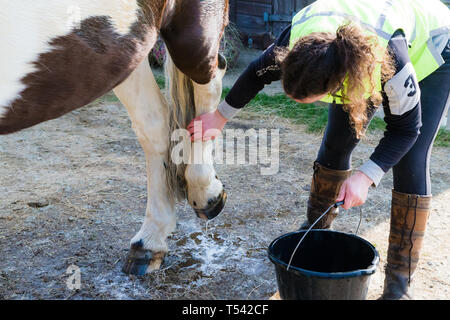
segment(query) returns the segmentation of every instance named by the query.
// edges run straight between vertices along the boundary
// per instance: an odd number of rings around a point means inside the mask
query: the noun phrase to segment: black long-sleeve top
[[[420,90],[415,73],[408,55],[408,46],[402,33],[396,33],[388,44],[394,54],[396,65],[396,74],[392,80],[383,85],[385,121],[387,125],[384,135],[370,158],[360,169],[373,180],[375,185],[379,183],[383,175],[391,168],[398,163],[414,144],[420,132],[421,120]],[[246,105],[267,85],[281,79],[281,70],[276,61],[274,47],[288,47],[290,38],[290,27],[287,27],[280,35],[273,44],[269,47],[245,69],[231,89],[223,103],[219,106],[219,110],[226,118],[230,118]]]

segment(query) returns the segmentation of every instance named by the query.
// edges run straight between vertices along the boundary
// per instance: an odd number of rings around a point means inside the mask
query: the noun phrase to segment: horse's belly
[[[127,77],[147,54],[156,39],[156,33],[153,26],[139,22],[137,6],[131,6],[135,1],[110,0],[106,1],[92,1],[78,0],[79,8],[61,5],[68,1],[46,1],[33,3],[31,10],[24,7],[25,1],[14,1],[11,8],[0,8],[0,37],[5,45],[0,53],[0,134],[10,133],[44,121],[56,118],[72,110],[87,104],[112,89]],[[67,15],[73,12],[77,14],[74,24],[67,20]],[[52,3],[54,7],[48,9],[41,3]]]

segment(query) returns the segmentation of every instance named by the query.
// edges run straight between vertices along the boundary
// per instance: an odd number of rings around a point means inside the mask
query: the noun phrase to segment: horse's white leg
[[[114,89],[114,92],[127,109],[132,122],[132,126],[145,153],[148,179],[148,198],[145,218],[142,226],[138,233],[131,239],[131,250],[124,267],[123,272],[141,275],[159,268],[168,249],[166,239],[175,228],[176,224],[176,218],[173,199],[169,195],[165,174],[165,163],[168,146],[168,118],[166,104],[148,63],[147,59],[144,60],[125,82]]]
[[[201,218],[211,219],[218,215],[225,204],[226,198],[222,183],[217,177],[213,164],[212,154],[213,148],[213,141],[204,142],[198,141],[192,145],[191,155],[195,155],[193,160],[186,168],[185,176],[188,187],[188,200],[190,204]],[[196,108],[196,116],[209,112],[216,109],[220,101],[222,90],[222,80],[226,70],[226,62],[224,62],[221,68],[218,68],[216,75],[209,83],[203,85],[193,82],[195,104]],[[201,150],[202,164],[195,164],[197,155],[197,150]],[[202,144],[198,148],[196,144]]]

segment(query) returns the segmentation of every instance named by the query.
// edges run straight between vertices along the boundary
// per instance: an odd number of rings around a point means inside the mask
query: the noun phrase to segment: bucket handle
[[[295,248],[291,256],[287,267],[287,271],[289,271],[290,266],[294,256],[298,248],[306,236],[317,223],[321,219],[333,208],[336,208],[344,204],[344,201],[340,201],[331,205],[317,220],[312,224],[302,237]],[[356,230],[355,235],[357,235],[362,219],[362,209],[360,206],[360,218],[358,226]]]

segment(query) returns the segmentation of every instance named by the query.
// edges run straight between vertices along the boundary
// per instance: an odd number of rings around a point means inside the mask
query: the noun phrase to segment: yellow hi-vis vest
[[[340,26],[348,22],[356,23],[369,35],[375,35],[381,47],[385,49],[393,34],[399,29],[403,31],[409,44],[408,54],[415,69],[418,81],[422,80],[441,66],[444,62],[440,52],[433,41],[437,37],[447,37],[447,42],[450,37],[450,11],[440,0],[318,0],[297,13],[293,19],[292,24],[289,49],[292,49],[297,41],[301,38],[315,32],[328,32],[335,33]],[[381,63],[375,67],[375,77],[377,89],[381,91]],[[330,94],[321,101],[328,102],[333,102],[334,98]],[[336,103],[343,103],[337,97]],[[381,58],[381,52],[378,52],[377,56]]]

